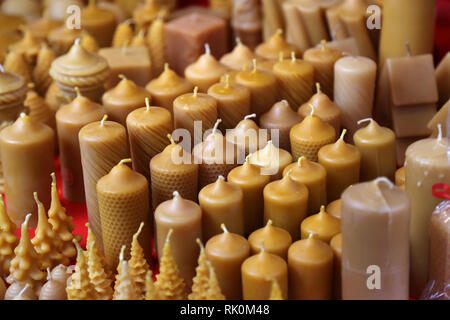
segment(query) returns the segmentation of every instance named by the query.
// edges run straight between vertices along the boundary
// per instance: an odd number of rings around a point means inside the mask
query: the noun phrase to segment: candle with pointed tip
[[[292,243],[292,238],[289,232],[281,228],[276,227],[272,225],[272,220],[269,219],[264,227],[259,229],[252,232],[248,238],[252,255],[259,253],[263,248],[266,252],[277,255],[287,260],[287,253],[289,248]]]
[[[307,207],[309,192],[305,185],[294,180],[290,176],[290,172],[281,179],[267,184],[264,190],[264,221],[266,224],[269,219],[273,221],[273,225],[287,230],[291,235],[293,240],[298,240],[300,237],[300,225],[302,221],[307,215]]]
[[[283,31],[282,29],[278,29],[268,40],[258,46],[255,50],[256,55],[263,59],[270,60],[278,60],[280,53],[284,56],[289,56],[293,52],[298,53],[298,49],[294,46],[290,44],[282,37]]]
[[[223,231],[224,232],[214,236],[207,241],[205,248],[207,258],[211,263],[214,268],[221,289],[226,298],[230,300],[238,300],[242,299],[242,290],[241,267],[242,263],[250,256],[250,248],[246,239],[242,236],[228,231],[224,224],[220,225]]]
[[[335,217],[339,219],[341,219],[341,199],[340,199],[330,202],[326,207],[326,212]]]
[[[321,148],[318,153],[318,157],[319,163],[323,165],[327,172],[327,198],[329,202],[340,198],[343,191],[349,186],[355,183],[359,182],[360,174],[360,170],[361,154],[356,147],[345,142],[344,137],[346,133],[346,129],[344,129],[339,139],[333,144],[329,144]]]
[[[305,239],[309,237],[313,234],[318,239],[324,242],[329,244],[332,238],[337,234],[341,232],[341,220],[329,214],[325,210],[325,206],[322,205],[319,213],[310,216],[304,219],[301,224],[301,238]]]
[[[292,155],[288,151],[275,147],[272,141],[268,141],[267,145],[263,148],[256,152],[249,155],[249,162],[257,166],[261,169],[262,174],[270,175],[272,181],[279,179],[281,179],[284,168],[292,162]]]
[[[252,50],[241,42],[240,38],[236,38],[236,46],[230,53],[224,54],[220,60],[222,64],[233,70],[241,71],[244,66],[248,66],[252,64],[252,60],[256,58],[256,56]]]
[[[197,258],[199,254],[199,248],[196,244],[196,239],[202,239],[202,212],[200,206],[194,202],[183,198],[177,191],[174,191],[172,199],[163,202],[155,209],[156,243],[159,260],[161,259],[166,238],[170,230],[172,230],[171,241],[172,254],[179,269],[180,275],[185,281],[188,287],[192,285],[192,280],[195,275],[195,268],[197,264]]]
[[[226,182],[223,176],[219,176],[215,182],[206,186],[200,191],[198,196],[200,205],[202,209],[202,215],[203,235],[205,240],[209,239],[221,231],[220,225],[223,223],[227,225],[230,231],[237,234],[244,235],[244,223],[243,200],[243,192],[239,187],[229,182]]]

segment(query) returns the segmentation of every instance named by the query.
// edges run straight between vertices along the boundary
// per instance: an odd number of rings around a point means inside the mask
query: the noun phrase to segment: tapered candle
[[[5,192],[7,204],[7,211],[10,218],[16,225],[20,225],[24,220],[27,213],[33,213],[30,222],[30,226],[35,227],[37,223],[37,211],[34,203],[33,192],[38,192],[45,206],[49,207],[51,197],[49,185],[51,184],[50,174],[54,171],[54,141],[55,139],[53,130],[45,124],[35,122],[23,112],[18,119],[11,125],[7,127],[0,132],[0,138],[1,160],[5,185]]]
[[[332,238],[330,242],[330,246],[333,251],[334,260],[333,261],[333,267],[334,271],[333,278],[333,295],[334,299],[341,299],[342,295],[342,284],[341,286],[342,279],[341,272],[342,268],[341,263],[342,265],[342,233],[339,233]]]
[[[327,197],[328,201],[333,201],[340,198],[342,192],[349,186],[355,183],[359,182],[360,174],[361,153],[356,147],[345,142],[344,137],[346,133],[346,129],[344,129],[339,139],[333,144],[326,145],[319,150],[318,155],[319,163],[323,165],[327,172]]]
[[[282,33],[283,33],[282,29],[278,29],[267,41],[259,45],[255,50],[256,55],[263,59],[270,60],[278,60],[280,53],[284,56],[289,56],[293,52],[298,53],[298,49],[294,46],[290,44],[283,38]]]
[[[264,249],[266,252],[277,255],[287,260],[287,253],[289,248],[292,243],[292,238],[289,232],[281,228],[276,227],[272,225],[272,220],[269,219],[264,227],[259,229],[252,232],[248,238],[248,241],[250,245],[251,253],[254,255],[258,253]]]
[[[272,141],[268,141],[267,145],[261,149],[256,152],[249,155],[249,162],[257,166],[261,169],[261,173],[264,174],[270,175],[272,181],[274,180],[281,179],[284,168],[292,162],[292,155],[288,151],[275,147]]]
[[[96,0],[90,0],[89,5],[81,10],[81,23],[82,27],[92,35],[97,41],[101,47],[106,47],[111,45],[113,36],[114,30],[116,26],[116,16],[112,11],[100,8],[95,4]]]
[[[243,152],[246,157],[249,154],[257,151],[265,146],[270,139],[270,135],[265,131],[261,130],[256,123],[251,119],[256,117],[256,114],[252,113],[254,114],[247,115],[232,130],[228,130],[226,134],[226,139],[231,142],[237,145],[238,151]]]
[[[233,51],[222,56],[220,62],[224,65],[233,70],[241,71],[245,65],[249,66],[252,64],[252,60],[256,58],[256,55],[245,45],[241,42],[240,38],[236,38],[236,45]]]
[[[230,300],[237,300],[242,299],[242,290],[241,267],[242,263],[250,256],[250,248],[246,239],[240,235],[228,231],[224,224],[222,224],[223,233],[216,235],[207,241],[205,248],[207,259],[211,262],[217,277],[221,289],[226,298]]]
[[[79,133],[79,139],[81,154],[81,160],[82,166],[87,208],[89,221],[97,240],[102,246],[102,236],[100,216],[97,197],[96,186],[99,179],[104,176],[121,160],[129,157],[129,153],[128,148],[125,128],[117,122],[107,121],[106,114],[101,121],[92,122],[83,127]]]
[[[340,199],[330,202],[326,207],[326,212],[335,217],[341,219],[341,199]]]
[[[309,238],[312,234],[318,239],[324,242],[329,244],[332,238],[337,234],[341,232],[341,220],[331,215],[325,211],[325,206],[322,205],[319,213],[310,216],[304,219],[301,224],[301,238],[304,239]]]
[[[163,202],[156,208],[155,213],[156,239],[158,256],[161,260],[166,237],[170,230],[173,230],[171,240],[172,254],[179,269],[180,275],[185,281],[189,288],[192,283],[192,279],[195,275],[195,270],[199,249],[195,242],[197,238],[202,240],[202,214],[200,206],[194,202],[183,198],[177,191],[174,191],[172,199]]]
[[[169,111],[163,108],[159,107],[150,106],[150,100],[146,97],[145,99],[146,107],[137,109],[133,111],[127,116],[126,121],[133,167],[134,170],[143,175],[144,175],[150,183],[150,168],[149,164],[152,157],[163,151],[168,144],[167,135],[173,131],[173,123],[171,115]]]
[[[384,176],[393,181],[396,168],[395,135],[391,129],[379,126],[373,119],[365,119],[358,121],[358,124],[368,121],[371,121],[367,126],[356,131],[353,137],[353,141],[361,154],[361,181],[365,181],[372,180],[380,176]]]
[[[76,202],[85,202],[85,195],[83,175],[81,160],[80,146],[78,134],[82,127],[92,122],[101,120],[104,114],[104,110],[102,106],[79,94],[72,102],[61,107],[56,114],[56,121],[58,136],[58,140],[64,196],[68,200]]]
[[[293,240],[297,240],[300,239],[300,225],[307,214],[307,207],[309,192],[307,188],[304,184],[297,182],[291,178],[289,173],[280,180],[274,181],[266,185],[264,189],[264,221],[266,224],[269,219],[272,220],[274,226],[282,228],[288,231],[291,235]]]
[[[309,161],[306,157],[303,156],[298,159],[298,161],[291,164],[286,167],[283,172],[284,177],[289,171],[292,179],[303,184],[307,187],[309,192],[308,203],[308,215],[310,215],[318,212],[321,206],[327,204],[326,183],[326,170],[322,165],[316,162]]]

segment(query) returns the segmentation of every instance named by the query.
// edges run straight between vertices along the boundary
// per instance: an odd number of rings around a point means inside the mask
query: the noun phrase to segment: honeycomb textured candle
[[[151,25],[149,28],[147,38],[147,43],[149,47],[152,63],[152,73],[154,77],[158,76],[162,73],[164,69],[164,65],[167,61],[166,52],[166,43],[164,25],[164,20],[159,16]]]

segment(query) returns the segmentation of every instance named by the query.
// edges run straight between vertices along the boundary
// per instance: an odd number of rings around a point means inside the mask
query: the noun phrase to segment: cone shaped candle
[[[234,129],[227,131],[226,135],[226,139],[231,142],[237,145],[239,157],[243,152],[246,156],[249,154],[257,151],[265,146],[270,139],[269,134],[265,130],[261,130],[256,123],[251,119],[256,117],[256,114],[251,114],[244,117],[244,119],[239,122]]]
[[[249,162],[257,166],[261,169],[261,174],[266,174],[271,176],[271,181],[276,180],[281,178],[284,168],[292,162],[292,157],[290,153],[285,150],[277,148],[273,144],[270,140],[265,147],[256,152],[249,155]]]
[[[17,238],[14,234],[16,230],[16,225],[11,221],[6,212],[5,205],[3,199],[3,195],[0,194],[0,231],[1,229],[0,238],[0,277],[6,278],[9,274],[10,261],[14,258],[14,250],[19,240]]]
[[[71,280],[66,289],[68,300],[95,300],[96,296],[94,285],[90,282],[87,263],[84,252],[75,239],[73,241],[76,246],[77,250],[77,259],[75,269],[75,273],[71,276]]]
[[[129,264],[124,258],[124,254],[123,254],[125,246],[122,246],[119,262],[118,270],[118,274],[116,277],[116,283],[115,281],[113,300],[140,300],[141,296],[140,296],[138,288],[135,283],[130,271]]]
[[[196,241],[200,247],[200,253],[198,257],[198,263],[196,269],[196,274],[194,278],[193,277],[192,292],[188,296],[188,300],[206,300],[207,296],[207,292],[209,280],[209,271],[205,249],[200,239],[197,237]]]
[[[286,260],[287,258],[287,253],[289,248],[292,243],[292,238],[289,232],[281,228],[276,227],[272,225],[272,220],[269,219],[265,227],[254,231],[248,238],[252,254],[257,254],[263,249],[268,252],[279,256]]]
[[[144,227],[144,223],[142,221],[138,230],[133,236],[131,247],[131,257],[128,263],[130,268],[130,273],[139,292],[141,298],[144,298],[145,290],[145,280],[146,274],[149,270],[149,265],[145,257],[144,251],[138,240],[138,238]]]
[[[256,55],[263,59],[270,60],[278,60],[280,53],[284,56],[289,56],[293,52],[298,53],[296,47],[290,44],[283,38],[282,33],[283,33],[281,29],[278,29],[275,34],[271,37],[265,42],[259,45],[255,50]]]
[[[246,45],[242,44],[241,40],[237,37],[236,42],[237,44],[234,49],[230,53],[223,55],[220,61],[222,64],[233,70],[241,71],[245,65],[249,66],[252,64],[252,60],[256,58],[256,55]]]
[[[313,235],[318,239],[326,243],[330,243],[331,239],[337,234],[341,232],[341,220],[327,213],[324,206],[321,206],[319,213],[310,216],[303,220],[301,224],[301,238],[306,239]]]

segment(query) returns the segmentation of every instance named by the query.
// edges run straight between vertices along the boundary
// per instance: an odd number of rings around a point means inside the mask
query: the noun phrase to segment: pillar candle
[[[243,300],[269,300],[273,280],[277,281],[280,287],[283,296],[286,300],[288,296],[288,271],[287,264],[284,259],[276,255],[267,252],[263,249],[259,253],[248,258],[244,261],[241,267],[242,278]]]
[[[279,179],[281,179],[284,168],[292,162],[292,155],[288,151],[275,147],[272,141],[268,141],[267,145],[262,149],[256,152],[249,155],[249,162],[257,166],[261,169],[262,174],[270,175],[272,181]]]
[[[195,202],[185,199],[175,190],[172,199],[162,202],[155,210],[156,241],[158,257],[161,258],[166,237],[170,229],[172,229],[171,242],[172,254],[178,267],[180,276],[184,279],[189,288],[192,284],[192,280],[195,275],[195,268],[197,264],[197,258],[199,254],[199,248],[195,243],[197,238],[202,239],[202,228],[201,223],[202,215],[201,208]]]
[[[273,66],[279,61],[277,60],[259,60],[257,65],[258,69],[264,71],[273,73]]]
[[[185,69],[184,74],[186,79],[193,84],[198,87],[200,92],[206,93],[211,86],[220,80],[221,76],[228,71],[228,67],[220,63],[211,53],[209,45],[205,43],[205,53],[198,58],[195,62],[191,64]]]
[[[125,159],[120,161],[118,165],[114,166],[109,173],[99,179],[96,187],[98,200],[98,204],[101,222],[102,236],[106,263],[111,271],[117,265],[121,248],[123,245],[130,246],[133,236],[139,228],[141,223],[144,222],[144,226],[140,234],[140,244],[144,250],[144,254],[149,261],[151,258],[151,245],[152,231],[149,227],[150,212],[149,207],[148,181],[144,176],[132,170],[125,164],[132,159]]]
[[[378,299],[389,300],[408,299],[409,275],[409,238],[410,202],[405,192],[395,186],[386,178],[381,177],[375,180],[354,185],[348,188],[342,195],[342,294],[343,300],[364,299],[371,300]],[[367,284],[376,285],[375,281],[370,281],[369,276],[374,275],[374,270],[379,270],[380,288],[373,289]]]
[[[184,151],[181,146],[177,145],[170,136],[171,142],[163,151],[152,158],[150,162],[151,184],[153,210],[161,203],[172,198],[173,191],[178,191],[183,197],[189,200],[197,201],[198,171],[198,164],[193,163],[191,155]],[[181,163],[177,163],[178,159],[179,156]]]
[[[260,9],[259,4],[257,0],[234,0],[232,8],[232,17],[231,24],[235,35],[239,37],[246,46],[253,50],[261,43],[262,39],[262,21]]]
[[[104,114],[104,110],[102,106],[93,102],[87,98],[80,95],[70,103],[61,107],[56,114],[56,121],[58,137],[63,188],[64,197],[70,201],[77,202],[85,202],[85,195],[83,175],[81,160],[80,146],[78,134],[82,127],[92,122],[101,120]]]
[[[266,252],[277,255],[287,260],[287,256],[288,250],[292,242],[292,238],[289,232],[281,228],[276,227],[272,225],[272,220],[269,219],[264,227],[259,229],[252,232],[248,238],[252,255],[258,254],[263,248]]]
[[[348,130],[351,137],[357,129],[357,121],[361,119],[368,118],[372,116],[377,65],[373,60],[363,57],[344,57],[338,60],[335,65],[334,90],[334,102],[341,107],[342,115],[342,125]]]
[[[405,187],[405,181],[406,183],[405,174],[405,167],[402,167],[397,170],[396,169],[395,176],[395,185],[401,187]]]
[[[215,182],[208,185],[201,189],[198,195],[200,207],[202,208],[202,221],[203,235],[205,240],[209,239],[220,232],[220,226],[223,222],[230,231],[237,234],[244,235],[244,222],[243,199],[243,193],[241,189],[234,184],[225,181],[224,176],[219,176]]]
[[[326,145],[319,150],[318,155],[318,160],[325,168],[327,172],[327,197],[328,201],[333,201],[340,198],[342,192],[349,186],[360,181],[360,172],[361,154],[356,147],[345,142],[344,137],[347,129],[344,129],[339,139],[333,144]]]
[[[52,19],[47,15],[44,14],[42,17],[37,20],[27,23],[26,28],[31,32],[33,36],[42,41],[46,40],[50,32],[56,28],[61,26],[61,22]]]
[[[334,84],[334,66],[337,60],[338,60],[342,57],[342,53],[338,50],[327,46],[325,40],[322,40],[320,48],[311,48],[304,52],[303,59],[313,65],[314,69],[314,80],[321,84],[323,92],[333,100],[334,94],[333,90]]]
[[[288,56],[293,52],[298,53],[298,51],[296,47],[290,44],[283,38],[282,33],[282,29],[278,29],[267,41],[259,45],[255,50],[256,55],[262,59],[271,60],[278,60],[281,54],[283,57]]]
[[[440,200],[431,194],[432,185],[436,183],[443,183],[450,184],[450,171],[448,153],[449,138],[444,138],[441,133],[437,138],[422,139],[410,145],[406,152],[405,171],[406,169],[406,192],[411,200],[411,217],[410,232],[411,254],[411,296],[418,298],[426,284],[428,275],[429,251],[429,228],[431,215]]]
[[[260,117],[260,122],[261,128],[270,130],[274,129],[278,130],[279,137],[279,141],[278,145],[280,148],[290,152],[290,144],[289,135],[291,127],[300,122],[302,118],[292,109],[287,100],[281,100],[273,105],[271,109],[265,113]]]
[[[273,221],[273,225],[285,229],[290,233],[293,240],[297,240],[300,239],[300,224],[307,214],[307,207],[309,192],[305,185],[294,180],[288,174],[280,180],[274,181],[266,185],[263,192],[264,198],[264,221],[266,224],[269,219]]]
[[[354,142],[361,154],[361,181],[367,181],[372,180],[380,176],[384,176],[393,181],[396,168],[395,135],[391,129],[379,126],[373,119],[362,119],[370,122],[367,126],[356,131],[353,137]],[[363,122],[361,119],[358,124]]]
[[[233,300],[238,300],[242,299],[242,289],[241,266],[244,261],[250,256],[250,249],[249,244],[245,238],[240,235],[230,232],[226,228],[224,224],[222,226],[224,232],[214,236],[207,241],[205,248],[207,259],[211,262],[217,277],[222,293],[225,295],[226,299]]]
[[[262,226],[263,222],[263,189],[270,180],[270,176],[261,174],[261,169],[255,165],[246,160],[243,165],[235,168],[228,173],[227,181],[233,184],[239,186],[243,193],[243,204],[244,220],[245,234],[247,235]]]
[[[258,150],[264,147],[270,139],[270,135],[266,132],[262,131],[258,126],[252,119],[256,117],[256,114],[251,114],[244,117],[244,119],[239,122],[236,127],[230,130],[227,130],[226,137],[227,140],[237,145],[238,151],[240,150],[245,153],[245,156]]]
[[[240,38],[236,38],[236,44],[235,48],[231,52],[226,54],[221,57],[220,62],[224,65],[233,70],[240,71],[242,70],[244,66],[249,66],[252,64],[252,60],[256,58],[256,56],[252,50],[241,42]]]
[[[341,299],[342,295],[342,284],[341,286],[342,278],[341,274],[342,266],[341,268],[342,258],[342,233],[339,233],[332,238],[330,242],[330,246],[333,251],[334,260],[333,261],[333,267],[334,271],[333,278],[333,295],[334,299]]]
[[[324,1],[306,0],[298,1],[296,7],[301,18],[302,23],[307,31],[310,45],[314,45],[320,43],[321,40],[328,38],[328,33],[324,17],[324,11],[322,8]]]
[[[158,78],[154,79],[147,84],[145,88],[151,93],[152,100],[154,105],[166,108],[168,110],[173,114],[173,102],[177,97],[192,91],[194,87],[190,82],[183,78],[177,75],[174,71],[170,69],[168,64],[166,62],[164,70]]]
[[[207,93],[217,101],[217,107],[218,117],[223,120],[220,126],[224,129],[230,129],[235,127],[243,117],[251,112],[251,108],[250,91],[245,87],[234,83],[230,83],[230,77],[227,75],[224,82],[217,83],[213,85],[208,89]]]
[[[291,1],[285,1],[281,4],[284,15],[286,23],[286,32],[287,40],[299,48],[302,52],[306,50],[311,47],[307,29],[306,28],[297,9],[298,2]]]
[[[315,113],[314,106],[312,109],[311,114],[306,117],[303,121],[291,128],[290,133],[291,148],[294,161],[297,161],[301,156],[305,156],[308,160],[317,162],[318,158],[317,155],[321,147],[330,143],[336,138],[336,133],[333,127],[319,118]]]
[[[130,148],[131,156],[133,160],[133,169],[144,176],[150,181],[150,167],[149,165],[151,158],[163,151],[168,144],[167,135],[173,131],[173,123],[171,115],[169,111],[163,108],[159,107],[150,106],[150,99],[145,98],[146,107],[137,109],[131,112],[126,119]]]
[[[326,169],[319,163],[310,161],[302,155],[297,161],[287,166],[283,172],[283,177],[292,170],[290,174],[291,178],[296,181],[302,183],[307,187],[309,192],[308,203],[308,215],[318,212],[321,206],[327,204],[326,183]]]
[[[341,199],[340,199],[330,202],[326,207],[326,212],[335,217],[341,219]]]
[[[341,220],[329,214],[325,210],[325,206],[322,205],[319,213],[310,216],[304,219],[301,224],[301,238],[306,239],[313,235],[318,239],[324,242],[329,244],[332,238],[337,234],[341,232]]]
[[[97,197],[96,186],[99,179],[105,175],[121,160],[129,157],[129,152],[128,148],[125,128],[118,123],[106,120],[108,116],[104,116],[102,120],[90,123],[84,126],[79,133],[79,139],[81,154],[81,159],[87,208],[89,221],[97,240],[102,244],[102,237],[100,215]]]
[[[332,298],[333,284],[333,252],[329,245],[320,240],[309,237],[309,238],[294,242],[289,249],[288,254],[289,286],[289,298],[296,300],[327,300]]]
[[[33,213],[30,222],[32,227],[37,226],[37,210],[34,203],[33,192],[38,192],[42,202],[47,208],[50,204],[51,196],[49,187],[51,183],[50,175],[54,170],[54,131],[49,127],[43,123],[35,122],[28,116],[22,113],[16,121],[11,125],[3,129],[0,133],[1,162],[5,181],[5,193],[7,204],[7,212],[10,218],[16,225],[20,225],[24,221],[26,213]]]
[[[83,29],[89,32],[96,40],[98,44],[102,47],[106,47],[111,45],[112,41],[113,34],[116,26],[116,16],[112,11],[100,8],[95,5],[95,0],[90,0],[89,5],[81,10],[81,25]]]
[[[122,75],[122,80],[113,88],[104,93],[102,97],[102,103],[109,118],[114,121],[126,126],[126,119],[129,113],[139,108],[145,107],[145,99],[150,97],[150,93],[145,89],[136,85],[133,81],[128,79]]]
[[[279,94],[277,82],[275,76],[271,73],[259,70],[257,68],[256,58],[253,61],[253,70],[241,71],[236,77],[236,82],[248,88],[251,94],[251,109],[258,117],[265,112],[278,100]]]

